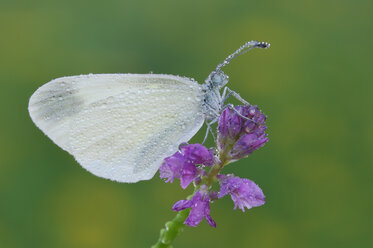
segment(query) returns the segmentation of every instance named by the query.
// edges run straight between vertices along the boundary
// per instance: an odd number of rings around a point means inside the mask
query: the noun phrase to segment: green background
[[[81,168],[71,156],[52,143],[32,122],[27,111],[28,99],[38,87],[54,78],[77,74],[118,72],[127,73],[164,73],[188,76],[202,82],[218,63],[247,40],[269,41],[273,45],[267,51],[258,49],[236,59],[224,70],[230,77],[229,87],[238,92],[250,102],[258,105],[268,116],[269,143],[248,158],[233,164],[225,170],[253,180],[261,186],[267,198],[266,205],[244,212],[234,211],[232,201],[227,197],[212,204],[211,215],[217,223],[217,229],[211,228],[204,220],[198,228],[188,228],[175,242],[175,248],[198,247],[368,247],[373,245],[372,208],[373,120],[372,111],[373,1],[335,1],[327,0],[299,1],[224,1],[218,0],[98,1],[78,0],[50,1],[36,0],[32,1],[0,0],[0,247],[80,247],[149,247],[157,240],[159,229],[175,215],[170,209],[173,203],[191,193],[183,191],[177,183],[166,184],[160,180],[158,174],[151,180],[133,184],[120,184],[96,177]],[[204,129],[193,140],[200,143]]]

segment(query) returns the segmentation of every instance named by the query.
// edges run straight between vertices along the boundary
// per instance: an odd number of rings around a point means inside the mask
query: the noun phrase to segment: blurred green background
[[[149,247],[157,240],[159,229],[175,215],[170,209],[174,202],[185,197],[190,191],[184,192],[177,183],[166,184],[160,180],[158,174],[151,180],[133,184],[121,184],[95,177],[80,167],[71,156],[52,143],[32,122],[27,111],[28,99],[39,86],[57,77],[91,73],[145,73],[154,72],[188,76],[202,82],[218,63],[247,40],[263,40],[273,44],[269,50],[255,50],[234,60],[224,71],[230,76],[229,88],[237,91],[250,102],[258,105],[268,116],[270,142],[250,157],[232,165],[226,170],[253,180],[261,186],[268,200],[265,205],[246,212],[233,211],[233,202],[227,197],[213,204],[211,214],[218,226],[213,230],[204,220],[198,228],[188,228],[175,242],[176,248],[197,247],[371,247],[373,243],[372,230],[372,177],[373,118],[372,113],[373,1],[334,1],[328,0],[298,1],[247,1],[197,0],[181,1],[169,0],[147,1],[108,0],[104,1],[73,0],[57,1],[0,0],[0,211],[0,247],[90,247]],[[200,143],[204,133],[204,129],[193,140]]]

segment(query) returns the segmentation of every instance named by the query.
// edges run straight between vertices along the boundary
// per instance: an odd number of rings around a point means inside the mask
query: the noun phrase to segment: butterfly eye
[[[216,84],[221,84],[223,80],[221,75],[217,74],[214,74],[212,77],[212,82]]]
[[[221,71],[217,72],[213,72],[210,77],[210,79],[212,83],[220,88],[227,84],[228,80],[228,76],[226,75]]]

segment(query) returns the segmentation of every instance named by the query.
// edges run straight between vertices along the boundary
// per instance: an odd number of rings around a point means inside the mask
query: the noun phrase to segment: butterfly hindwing
[[[30,115],[37,126],[60,147],[72,154],[79,163],[90,172],[98,176],[121,182],[134,182],[152,178],[165,157],[169,156],[176,151],[180,143],[188,141],[202,126],[204,119],[201,100],[202,96],[201,85],[188,78],[169,75],[145,74],[94,74],[88,75],[66,77],[55,79],[39,88],[30,99],[29,108]]]

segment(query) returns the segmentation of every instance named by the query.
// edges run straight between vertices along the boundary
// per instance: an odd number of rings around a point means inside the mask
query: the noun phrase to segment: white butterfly
[[[192,79],[178,76],[158,74],[95,74],[65,77],[55,79],[39,88],[31,97],[29,103],[29,113],[35,124],[53,141],[59,146],[74,156],[77,161],[86,169],[97,176],[121,182],[134,182],[151,179],[159,168],[164,158],[171,155],[178,150],[179,144],[186,142],[196,134],[206,120],[209,129],[211,123],[216,122],[227,97],[233,95],[243,102],[247,103],[236,93],[225,87],[224,92],[220,96],[220,89],[228,83],[228,76],[221,71],[222,67],[226,65],[235,57],[255,47],[266,48],[270,44],[254,41],[246,43],[230,56],[213,71],[202,85]]]

